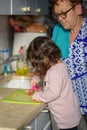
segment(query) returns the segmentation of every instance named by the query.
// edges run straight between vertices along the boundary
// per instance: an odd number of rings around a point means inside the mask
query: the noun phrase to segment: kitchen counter
[[[47,105],[43,103],[34,105],[26,104],[22,104],[10,103],[2,102],[2,98],[14,91],[16,89],[8,88],[0,88],[0,130],[22,130],[24,129],[24,125],[25,126],[35,118],[46,106]]]

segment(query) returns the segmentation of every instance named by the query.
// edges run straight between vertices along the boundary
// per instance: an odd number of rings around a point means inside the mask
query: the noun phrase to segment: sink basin
[[[30,83],[31,79],[31,77],[27,76],[12,76],[10,77],[8,79],[8,77],[4,79],[0,82],[0,87],[7,88],[12,88],[25,89],[30,89],[31,87]]]

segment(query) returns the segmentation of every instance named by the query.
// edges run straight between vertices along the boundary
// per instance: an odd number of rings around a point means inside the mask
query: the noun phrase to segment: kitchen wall
[[[10,54],[12,54],[13,49],[14,35],[15,33],[24,32],[26,32],[26,29],[30,21],[31,23],[33,20],[34,19],[42,24],[44,24],[48,29],[48,35],[50,36],[51,29],[53,25],[49,19],[48,16],[44,16],[38,17],[35,16],[35,18],[31,16],[26,16],[16,15],[18,16],[12,15],[14,16],[10,15],[0,15],[0,50],[7,48],[10,50]],[[14,29],[14,27],[16,24],[17,26],[22,28],[22,31],[20,29],[19,32],[15,32],[18,31]],[[12,26],[10,22],[10,18],[15,18],[16,21],[14,21],[14,25]]]
[[[5,15],[0,15],[0,50],[7,48],[10,50],[10,54],[11,54],[12,46],[12,41],[13,43],[12,39],[13,35],[12,37],[12,32],[10,27],[9,24],[8,20],[9,16]]]

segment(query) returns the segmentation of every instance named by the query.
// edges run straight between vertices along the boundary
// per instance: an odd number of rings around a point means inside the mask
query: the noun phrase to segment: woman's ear
[[[76,6],[76,11],[78,15],[81,15],[82,13],[82,6],[83,5],[79,4]]]

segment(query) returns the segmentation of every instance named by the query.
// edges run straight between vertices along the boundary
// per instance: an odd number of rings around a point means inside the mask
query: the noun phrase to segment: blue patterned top
[[[66,64],[68,68],[69,73],[72,81],[73,86],[73,90],[74,90],[78,98],[82,114],[87,114],[87,20],[85,17],[84,20],[83,25],[82,25],[78,34],[76,38],[69,48],[69,56],[66,58],[62,58],[62,59]],[[52,39],[54,39],[53,36]],[[56,45],[56,40],[55,43]]]

